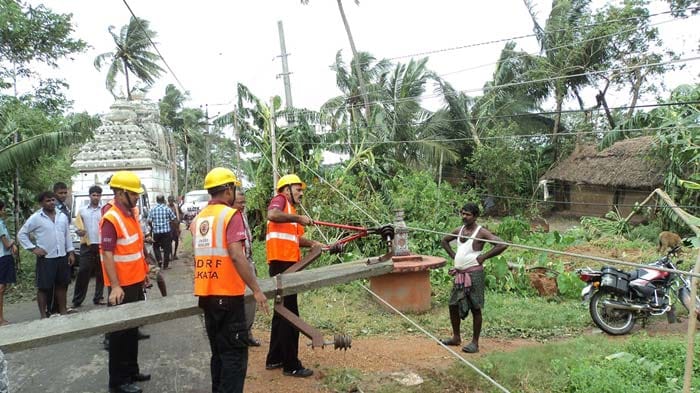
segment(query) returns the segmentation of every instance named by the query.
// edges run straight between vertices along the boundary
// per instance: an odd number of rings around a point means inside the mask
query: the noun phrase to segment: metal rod
[[[343,229],[353,230],[358,231],[367,231],[367,228],[355,226],[340,224],[328,222],[314,220],[313,223],[317,225],[327,226],[332,227]]]

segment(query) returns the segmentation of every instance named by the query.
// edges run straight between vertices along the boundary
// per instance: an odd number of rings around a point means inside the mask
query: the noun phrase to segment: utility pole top
[[[286,50],[285,39],[283,25],[281,19],[278,23],[279,38],[280,44],[280,49],[281,53],[278,57],[282,58],[282,68],[283,72],[277,76],[282,76],[284,82],[285,94],[285,108],[289,109],[293,108],[293,104],[291,90],[290,80],[289,76],[291,73],[289,72],[287,58],[289,55]]]

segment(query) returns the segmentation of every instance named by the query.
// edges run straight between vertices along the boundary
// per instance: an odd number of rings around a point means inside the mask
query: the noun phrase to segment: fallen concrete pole
[[[197,298],[189,293],[122,305],[115,307],[107,307],[74,314],[7,325],[0,328],[0,349],[5,353],[33,348],[129,328],[201,314],[201,310],[197,306]],[[368,265],[367,260],[351,262],[280,275],[281,291],[282,295],[289,295],[323,287],[345,283],[358,279],[367,278],[392,272],[394,262],[390,261],[376,263],[376,258]],[[259,279],[259,283],[268,300],[276,296],[276,285],[273,279]],[[245,297],[252,296],[251,291],[247,290]]]

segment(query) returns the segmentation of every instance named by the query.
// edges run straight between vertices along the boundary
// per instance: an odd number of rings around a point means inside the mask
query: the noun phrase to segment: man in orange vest
[[[145,300],[143,290],[146,283],[148,270],[144,247],[144,236],[135,210],[140,194],[144,192],[139,177],[131,171],[118,171],[112,177],[109,183],[115,195],[113,206],[103,215],[100,225],[101,231],[101,254],[104,282],[108,289],[108,306]],[[151,376],[140,372],[138,362],[138,338],[137,327],[109,333],[109,387],[111,392],[124,393],[139,393],[143,390],[133,383],[150,380]]]
[[[218,167],[211,170],[205,177],[204,187],[212,197],[209,203],[193,220],[190,229],[193,235],[194,265],[194,294],[199,297],[199,307],[204,310],[205,326],[212,354],[210,363],[212,386],[212,393],[239,393],[243,392],[248,360],[249,333],[244,310],[244,294],[246,285],[251,289],[258,306],[268,313],[268,307],[265,296],[261,290],[245,255],[246,233],[241,212],[231,207],[234,201],[236,189],[240,184],[232,171],[225,168]]]
[[[266,241],[267,259],[269,266],[269,275],[272,277],[283,272],[301,259],[300,247],[323,246],[320,242],[315,241],[304,238],[304,227],[313,223],[310,217],[297,214],[295,206],[300,203],[306,186],[297,175],[291,174],[280,178],[276,187],[278,193],[269,203]],[[314,371],[304,367],[298,357],[299,331],[278,313],[274,313],[271,325],[270,347],[266,360],[266,370],[282,368],[284,375],[299,377],[310,377]],[[297,295],[289,295],[282,298],[284,306],[298,316]]]

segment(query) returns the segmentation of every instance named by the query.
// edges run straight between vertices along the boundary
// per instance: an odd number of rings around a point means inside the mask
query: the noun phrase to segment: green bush
[[[647,225],[639,225],[632,228],[629,233],[628,239],[633,240],[644,240],[655,244],[658,240],[658,236],[662,229],[656,224],[652,223]]]
[[[529,235],[530,228],[529,223],[519,216],[514,217],[504,217],[499,224],[496,232],[498,236],[507,241],[513,241],[518,238],[523,238]]]

